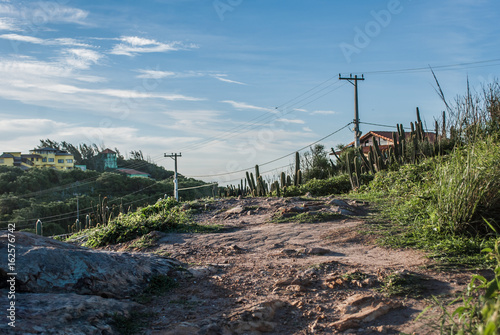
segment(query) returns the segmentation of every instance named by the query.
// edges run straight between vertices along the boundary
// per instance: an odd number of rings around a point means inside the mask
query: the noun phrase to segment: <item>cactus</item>
[[[249,188],[250,188],[250,193],[253,193],[254,191],[253,185],[252,181],[253,177],[251,177],[249,172],[247,170],[246,175],[247,179]]]
[[[295,171],[298,172],[296,171],[300,170],[300,157],[299,152],[296,152],[295,159]]]
[[[267,188],[265,183],[263,180],[262,176],[258,175],[260,176],[257,179],[257,196],[266,196],[266,190]]]
[[[354,158],[355,178],[356,184],[356,188],[360,186],[361,176],[361,165],[359,156]]]
[[[286,186],[286,177],[285,172],[281,172],[280,180],[281,184],[281,188],[287,187]]]
[[[369,168],[372,174],[375,174],[376,172],[374,156],[372,149],[369,153],[368,158],[369,164]]]
[[[35,227],[36,235],[43,235],[43,225],[41,220],[37,220],[36,225],[35,223]]]
[[[442,130],[441,137],[445,139],[446,137],[446,115],[444,110],[442,113],[442,120],[443,118],[442,125]]]
[[[286,186],[291,186],[292,185],[292,181],[290,176],[288,174],[287,179]]]
[[[398,139],[396,133],[393,133],[394,152],[394,157],[396,162],[400,162],[400,144],[398,143]]]
[[[359,156],[362,161],[363,165],[361,166],[364,167],[365,171],[369,171],[370,169],[370,164],[366,156],[364,155],[362,147],[359,147]]]
[[[300,184],[299,176],[300,166],[300,156],[298,152],[296,152],[295,159],[295,168],[294,181],[294,185],[297,186]]]
[[[90,217],[87,213],[85,220],[86,221],[85,225],[87,229],[91,228],[92,222]]]

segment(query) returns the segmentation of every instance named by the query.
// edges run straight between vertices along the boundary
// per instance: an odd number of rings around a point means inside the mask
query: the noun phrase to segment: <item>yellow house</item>
[[[2,153],[4,154],[0,155],[0,166],[14,166],[14,160],[15,156],[9,153]]]
[[[42,148],[30,150],[30,154],[23,154],[20,152],[4,152],[0,157],[0,166],[16,166],[25,169],[33,167],[45,167],[63,170],[74,169],[74,159],[73,155],[67,152],[51,148]]]
[[[51,148],[46,147],[46,148],[35,149],[31,150],[29,155],[22,155],[22,157],[28,159],[33,163],[35,167],[49,167],[56,168],[62,170],[74,169],[74,156],[68,152]]]

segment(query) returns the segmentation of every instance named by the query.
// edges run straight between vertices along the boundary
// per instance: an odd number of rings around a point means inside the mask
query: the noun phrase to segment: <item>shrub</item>
[[[91,247],[98,247],[110,244],[120,243],[129,241],[153,231],[161,231],[166,232],[175,229],[178,225],[187,221],[187,216],[185,212],[181,211],[178,203],[172,199],[158,201],[157,203],[138,210],[138,211],[127,214],[122,214],[115,219],[111,220],[108,225],[96,228],[90,231],[89,238],[85,245]]]
[[[490,140],[483,142],[477,142],[462,148],[456,148],[447,161],[443,162],[436,170],[434,175],[435,201],[430,207],[432,220],[438,230],[447,230],[453,233],[485,233],[488,226],[484,224],[482,217],[491,218],[500,216],[500,145]]]

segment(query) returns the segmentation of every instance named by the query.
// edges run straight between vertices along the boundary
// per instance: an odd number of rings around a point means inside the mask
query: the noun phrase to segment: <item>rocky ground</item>
[[[79,250],[86,256],[69,272],[88,273],[93,275],[67,275],[56,289],[37,290],[36,285],[50,287],[42,275],[46,269],[42,266],[31,266],[31,277],[24,278],[27,293],[22,294],[19,326],[23,324],[23,316],[32,323],[23,332],[29,334],[73,333],[94,334],[133,333],[158,334],[390,334],[436,334],[427,317],[413,321],[428,304],[430,295],[456,296],[469,281],[471,274],[464,272],[443,273],[433,271],[432,263],[423,253],[412,250],[391,250],[376,245],[376,236],[364,233],[370,229],[371,213],[367,203],[331,198],[244,198],[209,202],[198,208],[195,218],[199,224],[223,226],[220,232],[209,234],[169,234],[153,232],[144,238],[96,251]],[[154,273],[169,273],[177,285],[163,294],[137,294],[137,286]],[[94,252],[100,252],[113,262],[114,273],[104,274],[103,264],[83,265]],[[64,307],[47,304],[55,297],[62,301]],[[61,248],[59,244],[46,249]],[[124,259],[132,259],[134,263],[130,264]],[[433,316],[432,310],[426,315]]]

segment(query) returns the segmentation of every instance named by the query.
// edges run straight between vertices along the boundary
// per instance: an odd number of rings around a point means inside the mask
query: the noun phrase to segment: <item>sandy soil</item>
[[[157,244],[145,251],[167,255],[185,263],[188,270],[179,272],[177,279],[180,285],[163,296],[153,297],[146,307],[153,317],[145,333],[152,334],[356,334],[435,334],[435,330],[425,324],[430,321],[424,318],[415,323],[414,318],[428,305],[428,296],[442,294],[452,296],[464,288],[472,274],[432,272],[432,262],[421,252],[410,250],[394,250],[377,246],[375,236],[362,233],[370,227],[370,207],[365,203],[331,198],[311,199],[248,198],[224,200],[206,204],[196,217],[197,222],[208,225],[221,224],[227,228],[216,234],[156,234]],[[387,296],[380,292],[381,283],[392,273],[417,275],[422,289],[422,297]],[[292,217],[303,210],[312,213],[344,213],[330,221],[317,223],[271,223],[274,215],[281,214]],[[371,299],[369,303],[360,307],[351,302],[359,295]],[[121,250],[127,250],[129,243],[116,247]],[[429,311],[429,317],[438,311]],[[377,311],[370,315],[370,308]],[[357,315],[359,320],[351,321]]]

